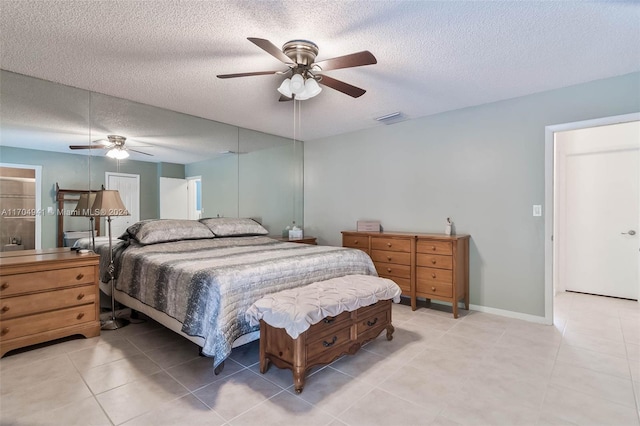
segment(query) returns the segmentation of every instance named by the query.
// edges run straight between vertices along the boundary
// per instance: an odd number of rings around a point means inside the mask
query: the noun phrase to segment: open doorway
[[[638,229],[640,218],[638,203],[640,189],[640,135],[639,128],[640,113],[546,127],[545,166],[546,170],[545,255],[545,318],[550,325],[553,321],[553,296],[567,289],[596,294],[637,299],[640,291],[640,266]]]
[[[0,251],[28,250],[41,248],[41,218],[42,214],[40,197],[41,191],[41,166],[4,163],[0,163]]]

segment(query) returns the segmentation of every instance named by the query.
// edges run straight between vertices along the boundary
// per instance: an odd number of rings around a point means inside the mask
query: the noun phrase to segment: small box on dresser
[[[98,271],[99,256],[92,253],[80,254],[67,248],[58,249],[30,250],[20,252],[0,253],[0,357],[11,350],[76,334],[92,337],[100,335]]]

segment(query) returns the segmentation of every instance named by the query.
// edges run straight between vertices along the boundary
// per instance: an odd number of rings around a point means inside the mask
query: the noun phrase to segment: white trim
[[[511,318],[512,318],[540,324],[552,325],[547,322],[546,317],[522,313],[494,308],[477,305],[469,304],[470,310],[472,310]]]
[[[609,125],[622,123],[640,120],[640,112],[569,123],[545,126],[545,213],[544,217],[545,223],[545,309],[545,314],[544,318],[546,324],[553,324],[553,260],[554,244],[552,240],[554,223],[553,216],[553,193],[554,177],[553,173],[554,165],[554,135],[556,132]]]
[[[44,213],[41,209],[42,187],[42,165],[32,165],[9,163],[4,163],[0,162],[0,167],[7,167],[25,169],[35,169],[35,208],[36,212],[35,219],[35,249],[41,249],[41,243],[42,239],[41,232],[42,227],[41,224],[41,218]]]

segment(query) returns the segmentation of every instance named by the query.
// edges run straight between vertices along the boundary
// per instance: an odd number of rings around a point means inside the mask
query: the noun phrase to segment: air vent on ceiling
[[[378,117],[375,118],[375,120],[381,123],[388,125],[396,123],[402,121],[406,120],[407,118],[404,114],[398,111],[399,112],[395,112],[391,113]]]

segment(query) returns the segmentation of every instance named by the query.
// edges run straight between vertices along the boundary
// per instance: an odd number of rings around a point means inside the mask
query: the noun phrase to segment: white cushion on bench
[[[392,299],[397,304],[400,300],[401,290],[397,284],[389,279],[363,275],[350,275],[310,284],[306,286],[290,289],[264,296],[253,304],[245,314],[251,325],[259,325],[260,318],[272,326],[278,328],[284,328],[289,335],[295,339],[312,325],[327,317],[336,316],[345,311],[353,311],[359,308],[377,303],[378,301]]]

